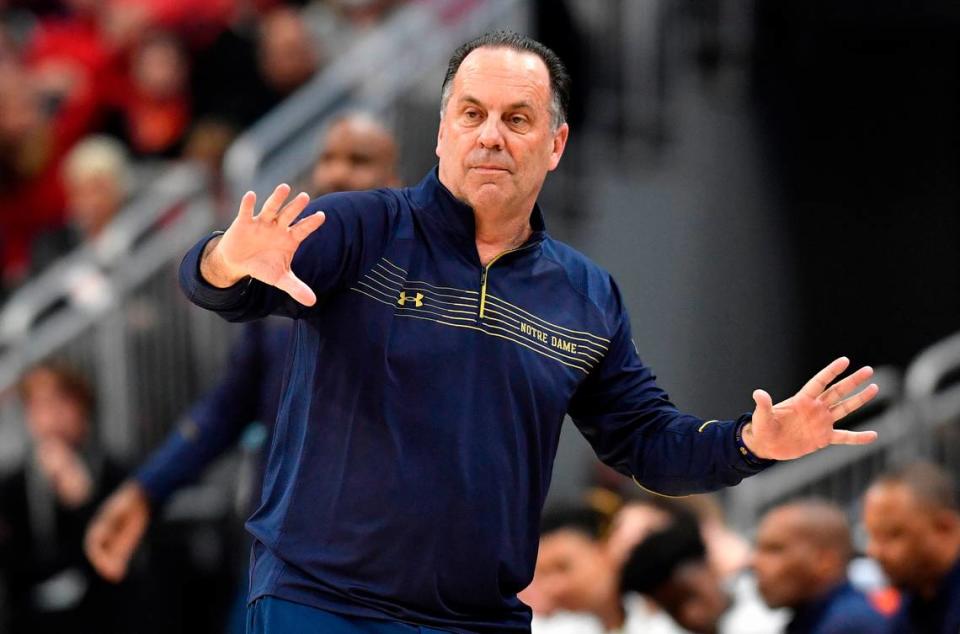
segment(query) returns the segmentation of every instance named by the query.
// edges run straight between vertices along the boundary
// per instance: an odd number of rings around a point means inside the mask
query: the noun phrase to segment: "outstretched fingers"
[[[277,215],[277,221],[280,226],[287,227],[292,223],[306,207],[310,201],[309,195],[304,192],[301,192],[282,208]]]
[[[839,430],[833,430],[831,438],[831,444],[836,445],[862,445],[874,442],[877,438],[877,432],[873,431],[861,431]]]
[[[879,387],[875,384],[870,384],[860,392],[852,396],[841,401],[830,407],[830,411],[833,417],[834,422],[838,421],[861,407],[874,398],[879,392]]]
[[[829,406],[835,405],[851,394],[873,374],[873,370],[870,366],[865,366],[833,385],[818,397],[818,399]]]
[[[298,243],[302,241],[325,222],[326,217],[323,211],[318,211],[300,220],[289,228],[291,234]]]
[[[283,183],[276,187],[264,203],[257,218],[267,221],[276,221],[278,212],[291,191],[290,185]]]
[[[849,359],[845,357],[840,357],[832,362],[820,371],[802,387],[799,393],[810,398],[818,398],[827,388],[849,365]]]

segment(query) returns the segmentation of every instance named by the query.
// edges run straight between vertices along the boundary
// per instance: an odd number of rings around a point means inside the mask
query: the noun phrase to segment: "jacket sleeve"
[[[749,413],[736,420],[704,420],[681,412],[671,403],[667,394],[656,383],[654,374],[642,362],[632,341],[629,320],[612,279],[614,333],[606,354],[599,365],[583,382],[572,399],[569,411],[572,419],[602,461],[621,473],[632,478],[643,488],[664,495],[682,495],[709,491],[737,484],[744,478],[760,471],[773,462],[751,460],[740,454],[735,437],[738,425],[749,419]]]
[[[292,266],[294,273],[314,290],[319,302],[313,307],[302,306],[281,290],[249,277],[226,289],[216,288],[204,280],[200,273],[200,259],[206,244],[218,233],[205,237],[187,252],[181,263],[179,275],[181,288],[189,300],[200,307],[216,312],[229,321],[247,321],[274,314],[298,318],[321,306],[326,295],[354,281],[382,253],[397,218],[396,201],[388,190],[331,194],[312,201],[297,220],[321,210],[327,215],[324,224],[304,240],[294,256]]]
[[[271,352],[266,347],[263,322],[247,324],[232,348],[226,373],[214,388],[195,403],[188,415],[136,473],[134,478],[141,484],[154,507],[162,505],[176,490],[197,480],[205,468],[232,446],[261,409],[260,400],[263,396],[262,383],[267,379],[262,375],[268,366],[263,357]]]

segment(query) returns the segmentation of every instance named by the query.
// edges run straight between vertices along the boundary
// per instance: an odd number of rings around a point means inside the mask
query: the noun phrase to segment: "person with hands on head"
[[[122,599],[126,590],[103,582],[87,564],[82,554],[83,529],[100,501],[122,479],[123,471],[95,442],[96,401],[93,388],[80,372],[59,360],[45,360],[25,372],[19,384],[29,442],[25,464],[0,478],[0,578],[9,632],[39,634],[68,631],[105,632],[125,631],[123,610],[104,609]]]
[[[609,274],[581,254],[548,236],[537,198],[547,174],[558,166],[569,134],[566,117],[570,81],[557,55],[535,40],[501,31],[467,42],[452,55],[442,87],[437,149],[439,164],[416,187],[334,194],[312,201],[280,184],[255,214],[255,196],[248,192],[227,232],[200,240],[183,258],[179,281],[190,300],[231,320],[253,320],[274,313],[295,318],[295,333],[260,505],[246,525],[254,537],[248,616],[250,632],[322,631],[403,631],[411,625],[455,632],[529,632],[530,612],[515,596],[532,580],[539,523],[564,414],[568,413],[602,460],[649,489],[668,494],[701,492],[734,485],[775,461],[799,457],[828,445],[871,443],[875,433],[834,430],[834,424],[877,394],[875,384],[856,392],[873,372],[866,367],[834,383],[850,362],[842,357],[825,368],[792,397],[775,405],[767,392],[755,392],[756,411],[733,420],[705,421],[676,409],[636,353],[620,291]]]
[[[272,430],[279,404],[282,378],[291,331],[290,320],[278,318],[246,323],[232,347],[225,372],[216,386],[194,405],[188,415],[138,471],[106,500],[88,527],[85,542],[87,557],[102,577],[117,583],[126,576],[129,563],[152,518],[175,491],[196,480],[207,466],[233,446],[250,423],[259,422]],[[385,124],[372,115],[359,111],[347,111],[331,118],[321,135],[318,152],[310,178],[312,191],[324,193],[359,190],[398,185],[396,140]],[[259,498],[258,481],[251,498]]]

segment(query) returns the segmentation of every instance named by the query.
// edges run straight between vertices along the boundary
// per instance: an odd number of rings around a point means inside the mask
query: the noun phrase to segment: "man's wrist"
[[[230,272],[229,268],[223,260],[222,255],[217,247],[222,237],[222,233],[209,240],[205,246],[201,255],[199,271],[203,280],[212,286],[222,289],[232,287],[247,276],[239,275]]]
[[[748,418],[739,423],[736,428],[735,435],[735,439],[738,451],[746,462],[758,466],[771,460],[756,449],[757,444],[756,439],[753,433],[752,421]]]

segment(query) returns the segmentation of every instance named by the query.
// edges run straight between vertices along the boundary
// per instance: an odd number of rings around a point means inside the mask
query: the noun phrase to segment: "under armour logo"
[[[410,301],[414,302],[415,307],[421,307],[423,304],[422,300],[424,296],[422,293],[417,292],[414,297],[407,297],[406,292],[401,290],[397,303],[399,306],[404,306],[406,302]]]

